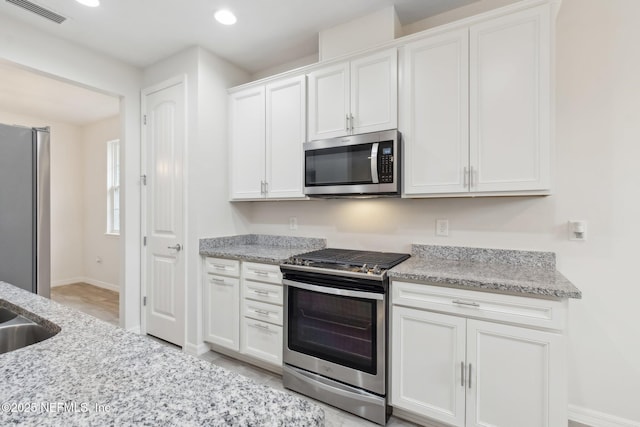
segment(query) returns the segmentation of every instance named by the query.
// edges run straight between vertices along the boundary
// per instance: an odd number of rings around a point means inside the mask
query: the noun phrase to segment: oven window
[[[377,330],[376,319],[376,301],[367,299],[331,295],[289,287],[288,292],[288,347],[292,350],[375,375],[377,362],[376,349]]]
[[[371,154],[372,144],[362,144],[360,145],[339,147],[307,151],[305,154],[306,186],[345,185],[368,184],[373,183],[371,172]]]

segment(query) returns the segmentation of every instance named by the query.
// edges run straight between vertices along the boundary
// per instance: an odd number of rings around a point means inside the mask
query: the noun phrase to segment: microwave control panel
[[[381,183],[393,183],[394,160],[393,145],[392,141],[379,142],[378,160],[379,159],[378,169],[379,181]]]

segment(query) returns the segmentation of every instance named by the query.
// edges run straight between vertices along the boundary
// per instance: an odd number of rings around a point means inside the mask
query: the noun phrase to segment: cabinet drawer
[[[243,302],[243,316],[250,318],[260,320],[278,325],[283,325],[283,307],[278,305],[270,304],[252,300],[246,299]]]
[[[207,257],[205,259],[205,271],[208,273],[218,274],[223,275],[235,277],[239,277],[239,261],[219,258]]]
[[[392,281],[392,304],[456,314],[464,316],[560,330],[564,329],[566,324],[567,300],[560,301],[541,299],[449,288],[434,285]]]
[[[242,318],[242,341],[241,352],[273,364],[279,367],[282,363],[283,327],[248,318]]]
[[[247,279],[260,281],[269,283],[280,284],[282,283],[282,276],[279,265],[262,264],[247,262],[242,262],[243,278]]]
[[[243,297],[248,299],[260,301],[268,303],[282,305],[283,303],[283,287],[280,285],[276,285],[252,281],[250,280],[243,280]]]

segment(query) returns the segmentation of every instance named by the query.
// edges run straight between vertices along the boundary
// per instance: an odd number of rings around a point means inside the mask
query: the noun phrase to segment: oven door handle
[[[285,279],[283,281],[283,285],[289,286],[315,292],[340,296],[360,298],[374,300],[384,300],[384,295],[376,293],[370,292],[349,290],[334,288],[326,286],[321,286],[298,282]]]

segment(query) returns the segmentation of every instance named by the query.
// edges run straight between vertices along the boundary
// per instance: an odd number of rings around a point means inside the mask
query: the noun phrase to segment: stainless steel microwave
[[[399,197],[401,190],[400,180],[401,172],[401,134],[396,130],[383,131],[304,143],[305,167],[305,194],[312,197]]]

